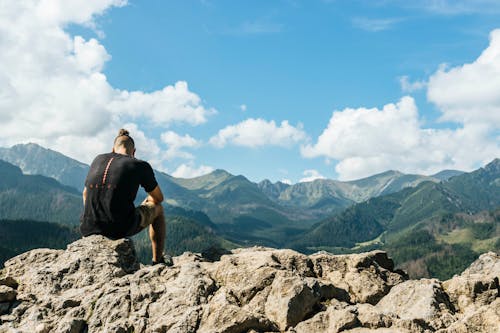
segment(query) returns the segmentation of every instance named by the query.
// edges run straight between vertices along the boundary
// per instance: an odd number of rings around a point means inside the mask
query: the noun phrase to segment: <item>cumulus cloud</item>
[[[250,118],[235,125],[231,125],[221,129],[218,133],[210,139],[210,143],[215,146],[221,148],[229,144],[254,148],[262,146],[276,146],[289,147],[304,140],[307,137],[300,123],[295,127],[289,124],[285,119],[278,127],[274,121],[268,121],[261,119],[254,119]]]
[[[182,136],[172,131],[168,131],[161,134],[161,139],[166,145],[167,143],[168,148],[164,155],[165,159],[181,158],[188,159],[192,159],[195,157],[190,153],[182,150],[183,147],[190,148],[194,148],[199,146],[201,143],[189,135]]]
[[[215,110],[205,107],[200,97],[189,90],[187,83],[181,81],[157,91],[149,92],[120,90],[110,84],[103,72],[104,65],[112,58],[103,45],[95,38],[86,39],[80,36],[72,36],[63,29],[70,24],[78,24],[90,27],[96,27],[95,19],[111,8],[127,5],[125,0],[43,0],[2,1],[0,13],[0,98],[0,119],[3,125],[0,137],[0,145],[5,146],[21,142],[34,141],[86,162],[103,149],[109,150],[116,131],[126,123],[134,123],[135,130],[130,133],[136,137],[143,136],[149,152],[144,156],[161,156],[157,143],[136,124],[148,124],[148,128],[161,128],[177,123],[196,125],[204,123]]]
[[[215,170],[214,169],[213,167],[204,165],[200,165],[198,168],[191,163],[188,164],[181,164],[172,174],[172,176],[179,178],[191,178],[198,177],[210,173]]]
[[[241,104],[240,106],[240,110],[244,112],[247,110],[247,105],[245,104]]]
[[[479,123],[486,125],[499,126],[500,120],[500,29],[496,29],[490,33],[490,44],[474,62],[451,68],[441,67],[429,80],[428,99],[437,105],[442,113],[442,120],[471,124]]]
[[[480,124],[464,124],[456,130],[422,128],[418,120],[418,111],[413,98],[405,96],[396,104],[387,104],[382,109],[372,108],[347,109],[334,112],[327,127],[314,145],[304,145],[301,150],[303,157],[322,157],[339,160],[335,168],[341,180],[357,179],[391,169],[397,169],[404,172],[415,172],[423,174],[430,174],[446,169],[470,170],[489,161],[500,154],[499,140],[492,140],[488,125]]]
[[[312,169],[311,169],[303,171],[303,175],[306,176],[298,181],[301,182],[311,182],[318,179],[325,179],[325,178],[321,173],[316,170]]]
[[[281,182],[288,185],[292,185],[292,181],[289,179],[285,178],[280,181]]]

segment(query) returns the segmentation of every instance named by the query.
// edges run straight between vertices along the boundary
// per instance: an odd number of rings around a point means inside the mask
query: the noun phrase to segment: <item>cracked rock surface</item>
[[[109,332],[205,332],[210,333],[305,332],[500,332],[500,304],[499,293],[500,257],[492,252],[484,254],[462,274],[444,282],[433,279],[408,280],[403,272],[394,270],[393,261],[382,251],[345,255],[333,255],[323,252],[307,256],[294,251],[258,247],[234,250],[211,263],[200,255],[187,252],[174,258],[174,266],[142,266],[137,260],[132,242],[128,239],[110,240],[101,236],[90,236],[69,244],[66,250],[35,249],[10,259],[0,273],[0,332],[60,333]]]

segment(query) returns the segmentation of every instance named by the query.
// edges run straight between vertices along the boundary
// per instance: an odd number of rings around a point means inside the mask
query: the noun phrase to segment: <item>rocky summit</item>
[[[244,332],[287,332],[291,333],[338,332],[500,332],[500,304],[499,291],[500,257],[492,252],[484,254],[460,275],[444,282],[434,279],[408,280],[405,273],[394,269],[393,261],[382,251],[345,255],[333,255],[322,252],[307,256],[294,251],[258,247],[234,250],[230,253],[208,259],[200,254],[186,253],[174,258],[174,265],[170,267],[164,265],[144,266],[137,261],[133,244],[129,239],[110,240],[100,236],[91,236],[72,243],[64,250],[36,249],[10,259],[0,273],[0,332],[66,332],[70,333],[91,332],[219,332],[231,333]]]

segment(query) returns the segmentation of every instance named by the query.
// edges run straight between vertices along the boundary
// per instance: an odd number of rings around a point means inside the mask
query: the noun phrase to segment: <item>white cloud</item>
[[[164,89],[150,93],[146,93],[139,91],[127,92],[129,91],[121,91],[119,95],[110,103],[110,109],[117,114],[125,114],[133,118],[145,118],[152,124],[166,126],[175,122],[184,122],[193,125],[198,125],[207,121],[207,116],[215,114],[217,110],[211,109],[207,109],[202,105],[200,97],[194,93],[189,91],[187,82],[179,81],[173,86],[166,86]]]
[[[288,185],[292,185],[292,181],[289,179],[285,178],[281,180],[281,182]]]
[[[417,110],[413,98],[404,96],[398,104],[388,104],[381,110],[374,108],[347,109],[334,112],[327,127],[318,139],[316,145],[307,145],[302,148],[302,152],[305,157],[313,157],[324,156],[336,159],[342,159],[353,154],[367,156],[385,151],[391,154],[401,154],[418,143],[418,138],[414,134],[418,127]]]
[[[444,169],[453,169],[470,170],[493,159],[500,154],[500,147],[497,140],[492,139],[488,125],[475,123],[471,124],[464,124],[456,130],[448,129],[426,129],[421,127],[418,120],[418,111],[413,98],[404,96],[397,104],[387,104],[381,110],[374,108],[347,109],[334,112],[327,127],[319,137],[315,145],[304,145],[301,150],[303,156],[309,158],[321,156],[339,161],[335,168],[341,180],[356,179],[391,169],[397,169],[404,172],[431,174]]]
[[[190,163],[191,164],[181,164],[172,174],[172,176],[179,178],[191,178],[198,177],[210,173],[215,170],[214,169],[213,167],[204,165],[197,167]]]
[[[399,80],[402,91],[406,93],[410,93],[424,89],[427,85],[427,82],[423,81],[416,81],[412,82],[410,81],[408,76],[403,76],[399,78]]]
[[[240,106],[240,110],[244,112],[247,110],[247,105],[245,104],[241,104]]]
[[[299,180],[299,182],[311,182],[318,179],[325,179],[325,177],[318,172],[319,171],[313,169],[309,169],[304,171],[303,174],[305,177]]]
[[[498,127],[500,123],[500,28],[491,32],[490,37],[490,44],[474,62],[448,69],[443,65],[429,80],[428,99],[437,105],[442,113],[442,120],[463,123],[479,123]]]
[[[362,17],[357,17],[352,19],[352,24],[356,27],[368,31],[373,32],[377,32],[391,29],[392,27],[403,20],[399,18],[374,19]]]
[[[188,159],[193,159],[194,157],[191,153],[181,150],[185,147],[190,148],[194,148],[199,146],[201,143],[189,135],[182,136],[172,131],[168,131],[161,134],[161,139],[164,143],[168,145],[168,148],[164,155],[165,159],[181,158]]]
[[[307,137],[300,124],[295,127],[289,124],[285,119],[278,127],[274,121],[268,121],[261,119],[255,119],[251,118],[235,125],[231,125],[219,130],[218,134],[214,136],[210,139],[210,143],[215,146],[221,148],[229,144],[255,148],[261,146],[267,146],[269,145],[287,147],[302,141]]]
[[[57,150],[88,163],[95,154],[110,150],[115,133],[125,123],[134,122],[136,136],[144,136],[147,151],[155,151],[158,146],[155,140],[149,138],[137,125],[147,123],[149,128],[162,128],[178,122],[196,125],[203,123],[215,110],[205,107],[200,97],[189,90],[187,83],[181,81],[157,91],[149,92],[120,90],[111,85],[102,71],[111,56],[97,39],[92,38],[87,40],[80,36],[72,36],[63,29],[70,24],[79,24],[89,27],[96,27],[95,19],[111,8],[125,5],[127,1],[117,0],[33,0],[19,1],[2,1],[0,13],[0,87],[0,119],[3,125],[0,137],[0,145],[4,146],[22,142],[33,141]]]

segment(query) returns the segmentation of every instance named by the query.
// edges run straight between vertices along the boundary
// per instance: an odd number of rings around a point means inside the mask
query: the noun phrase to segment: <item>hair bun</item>
[[[119,130],[118,136],[129,136],[129,131],[125,129],[123,129],[123,128]]]

